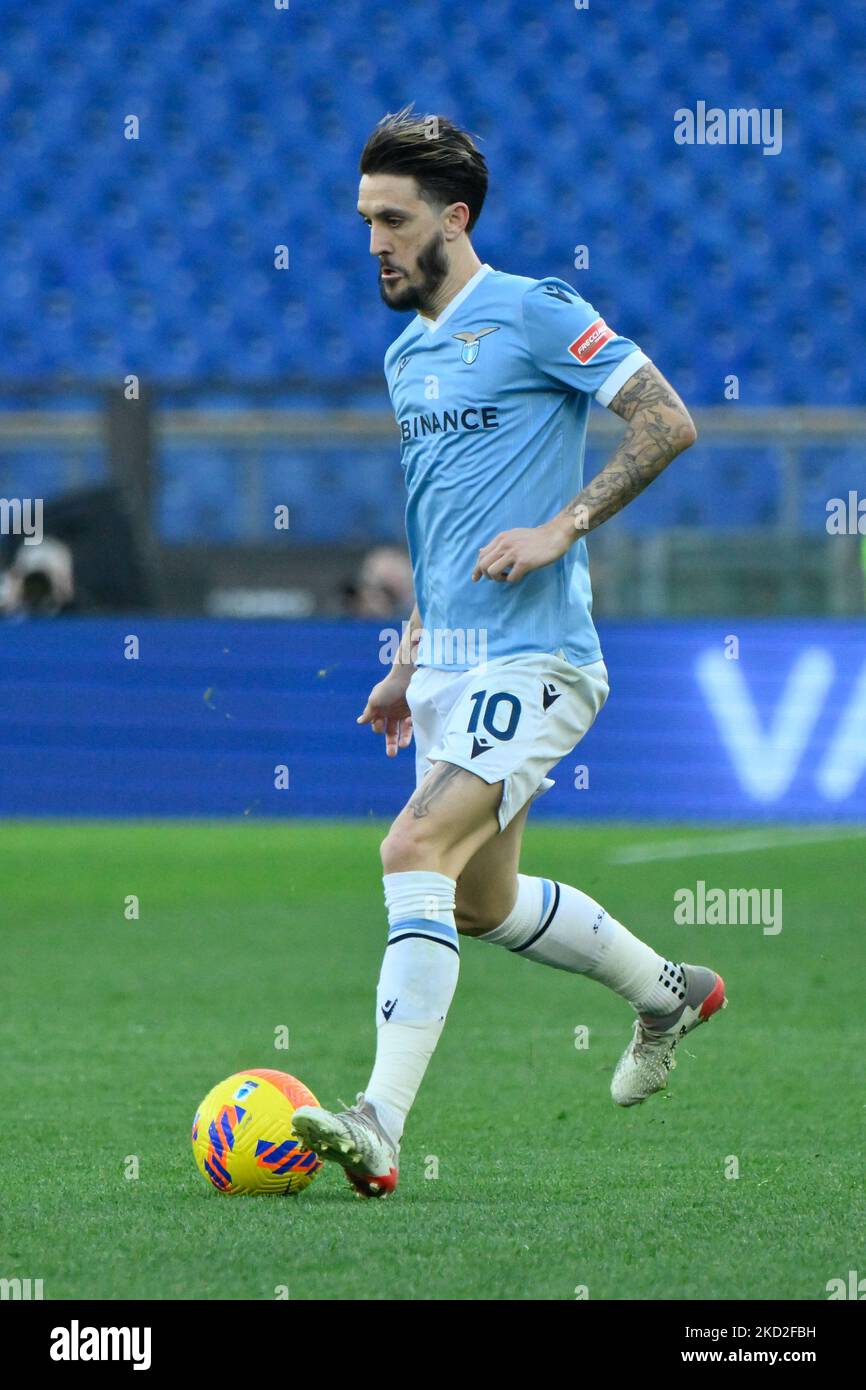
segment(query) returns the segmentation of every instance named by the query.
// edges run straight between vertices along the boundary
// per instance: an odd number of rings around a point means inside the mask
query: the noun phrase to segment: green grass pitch
[[[726,977],[731,1007],[684,1042],[668,1094],[624,1112],[609,1100],[610,1074],[629,1035],[632,1011],[598,985],[466,940],[457,997],[404,1138],[400,1190],[388,1202],[358,1202],[338,1168],[329,1165],[301,1198],[230,1198],[208,1188],[193,1164],[188,1133],[197,1102],[216,1081],[244,1066],[273,1066],[297,1074],[330,1106],[364,1087],[372,1055],[374,990],[385,933],[377,848],[382,829],[377,823],[7,824],[2,827],[4,1143],[0,1276],[43,1279],[45,1298],[270,1299],[286,1284],[291,1299],[573,1299],[584,1285],[590,1299],[825,1299],[827,1280],[865,1267],[863,1185],[866,1060],[862,1032],[866,953],[859,896],[864,841],[855,833],[807,843],[801,830],[769,847],[618,865],[617,852],[686,836],[706,844],[707,830],[537,825],[528,831],[523,869],[577,884],[670,957],[715,965]],[[676,926],[672,894],[701,878],[710,885],[782,888],[785,924],[775,937],[754,926]],[[139,920],[126,920],[123,902],[133,893],[141,900]],[[289,1027],[289,1051],[274,1050],[275,1029]],[[575,1048],[575,1028],[589,1027],[589,1047]]]

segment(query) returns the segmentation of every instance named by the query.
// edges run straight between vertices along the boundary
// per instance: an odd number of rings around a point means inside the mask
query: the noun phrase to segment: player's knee
[[[480,914],[468,907],[462,907],[458,904],[455,909],[455,922],[458,933],[470,937],[475,937],[483,935],[487,932],[494,929],[498,922],[492,921],[488,915]]]
[[[479,902],[461,898],[458,885],[458,893],[455,908],[455,923],[459,933],[471,937],[477,937],[493,930],[505,920],[511,909],[511,905],[506,902],[504,898],[500,901],[491,900]]]
[[[439,856],[437,844],[429,829],[421,823],[415,824],[398,821],[392,827],[379,848],[383,870],[385,874],[423,869],[437,869]]]

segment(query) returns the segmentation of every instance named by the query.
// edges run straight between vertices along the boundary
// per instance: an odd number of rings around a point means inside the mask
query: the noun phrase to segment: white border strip
[[[650,360],[639,348],[634,350],[615,367],[595,393],[595,399],[603,406],[607,406],[621,388],[639,369]]]
[[[866,827],[853,826],[849,828],[833,826],[822,829],[817,827],[806,831],[776,831],[748,830],[699,836],[692,839],[673,840],[616,851],[607,859],[610,864],[623,866],[658,861],[683,859],[708,855],[745,853],[751,851],[866,838]]]

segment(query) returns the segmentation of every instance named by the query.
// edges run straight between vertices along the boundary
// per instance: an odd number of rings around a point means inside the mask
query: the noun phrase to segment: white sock
[[[436,872],[410,871],[384,875],[385,898],[389,921],[389,937],[378,982],[376,1006],[377,1040],[376,1060],[364,1096],[373,1104],[386,1132],[399,1144],[405,1122],[443,1028],[460,972],[458,938],[454,916],[456,881]]]
[[[500,926],[476,939],[505,947],[515,953],[562,970],[588,975],[627,999],[641,1014],[664,1015],[676,1008],[682,1000],[685,988],[681,969],[644,944],[586,894],[568,885],[519,874],[517,899],[510,915]]]

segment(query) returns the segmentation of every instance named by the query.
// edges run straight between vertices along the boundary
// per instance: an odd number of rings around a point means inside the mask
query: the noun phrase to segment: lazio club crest
[[[482,329],[478,333],[466,332],[453,334],[452,337],[462,342],[461,358],[465,364],[472,365],[477,359],[480,349],[481,338],[498,330],[498,326]]]

